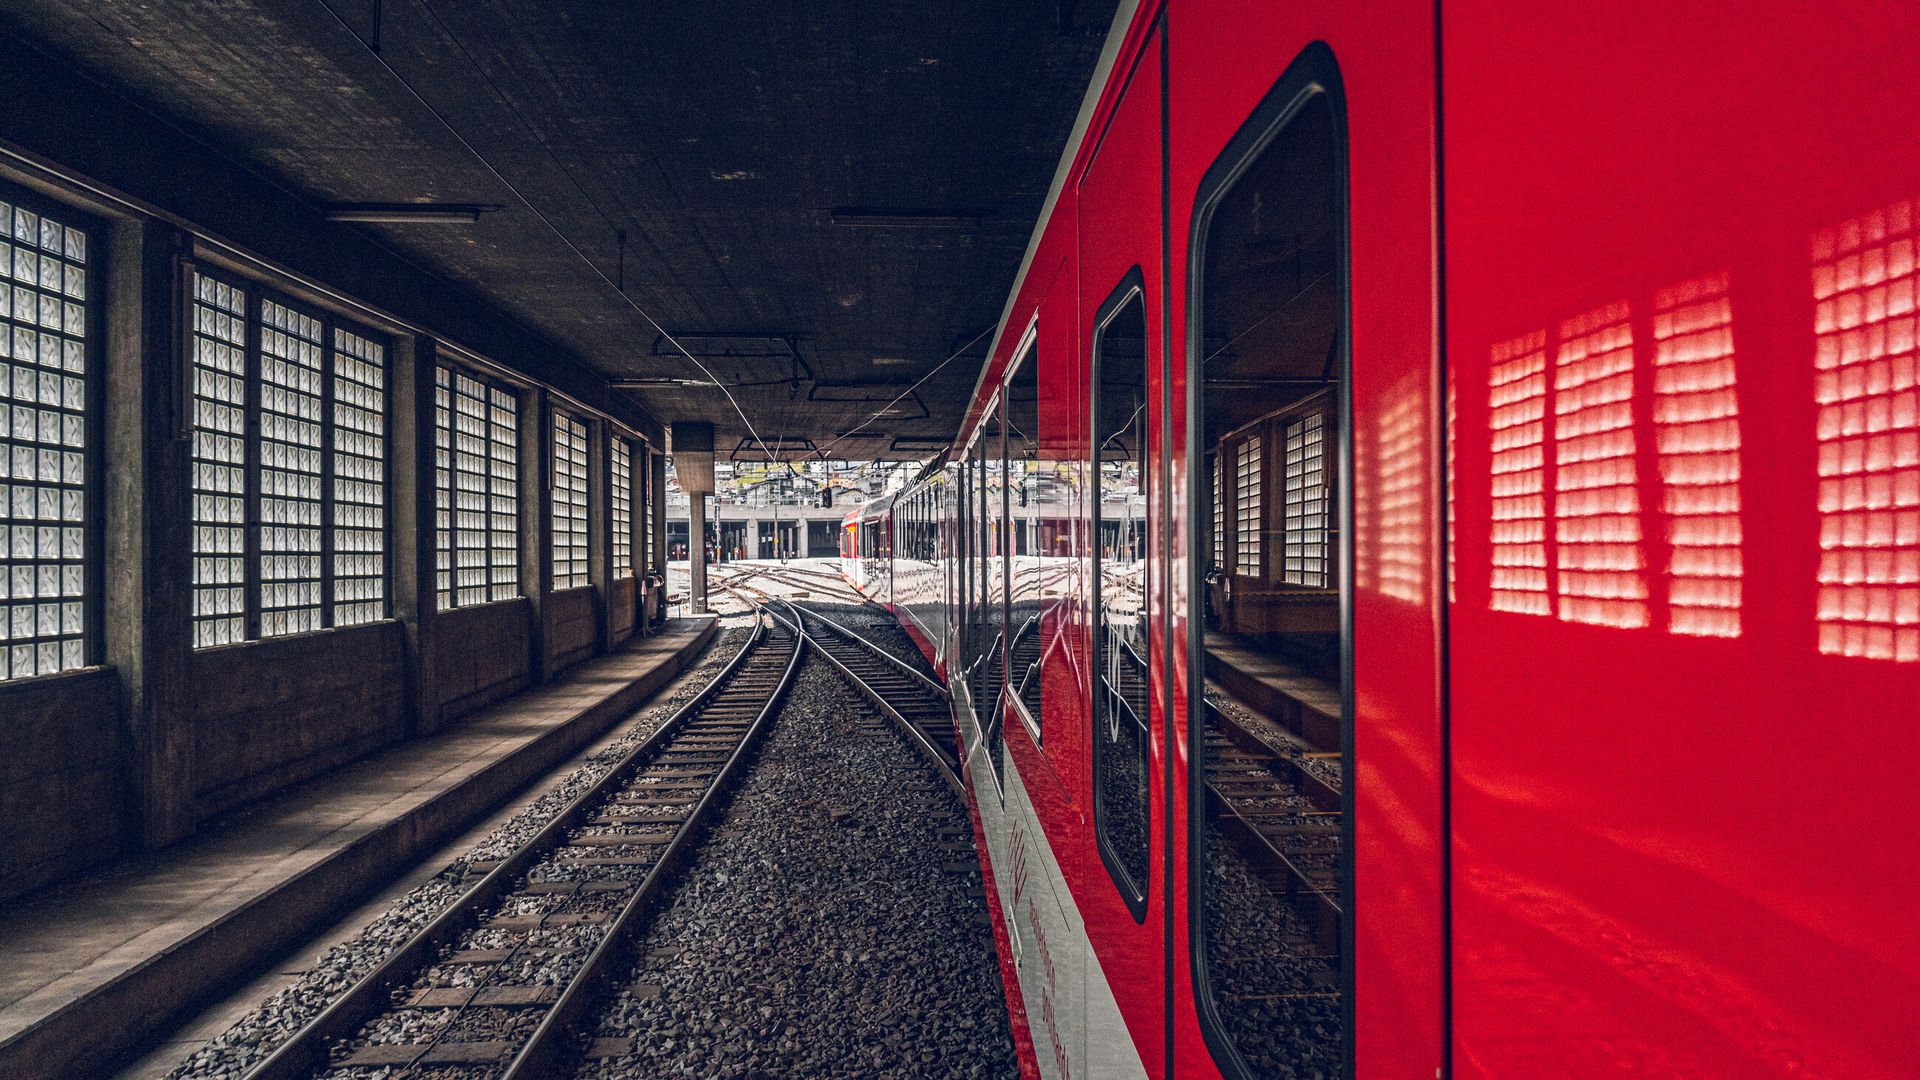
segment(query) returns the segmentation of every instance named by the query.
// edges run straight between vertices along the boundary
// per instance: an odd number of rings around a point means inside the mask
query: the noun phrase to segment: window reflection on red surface
[[[1450,603],[1456,600],[1456,520],[1455,497],[1457,446],[1458,397],[1457,384],[1449,375],[1446,390],[1446,424],[1444,434],[1446,453],[1446,550],[1447,598]]]
[[[1492,460],[1492,569],[1490,606],[1493,610],[1545,615],[1550,613],[1546,568],[1546,519],[1544,458],[1546,385],[1545,333],[1540,331],[1493,346],[1489,381]]]
[[[1915,265],[1912,203],[1903,202],[1814,235],[1812,246],[1816,344],[1816,382],[1820,532],[1819,648],[1822,653],[1902,661],[1920,660],[1920,417],[1915,388]]]
[[[1422,601],[1426,587],[1427,494],[1424,486],[1426,467],[1422,401],[1416,386],[1409,381],[1398,386],[1380,412],[1375,423],[1374,438],[1378,481],[1377,494],[1379,589],[1384,595],[1412,602]]]
[[[1731,308],[1727,275],[1722,272],[1676,286],[1655,296],[1654,423],[1671,555],[1668,567],[1670,631],[1684,636],[1738,637],[1741,633],[1742,561],[1740,435]]]
[[[1559,612],[1563,620],[1618,627],[1648,626],[1647,586],[1635,462],[1632,408],[1634,355],[1628,305],[1623,302],[1592,311],[1564,323],[1554,365],[1555,531]]]

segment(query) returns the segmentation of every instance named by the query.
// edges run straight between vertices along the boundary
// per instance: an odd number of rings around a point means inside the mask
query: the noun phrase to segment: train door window
[[[1008,682],[1033,734],[1040,739],[1043,713],[1041,672],[1049,572],[1036,547],[1043,506],[1054,502],[1050,473],[1043,460],[1039,430],[1039,391],[1037,343],[1030,343],[1017,363],[1006,392],[1007,498],[1012,542],[1009,547]]]
[[[983,492],[983,583],[982,606],[983,642],[981,699],[988,757],[997,781],[1000,776],[1003,736],[1002,692],[1005,684],[1007,604],[1006,560],[1007,542],[1007,504],[1004,426],[1005,395],[995,398],[982,432]]]
[[[1105,537],[1093,566],[1096,662],[1093,720],[1094,817],[1100,857],[1136,920],[1143,920],[1150,872],[1148,613],[1146,588],[1150,538],[1145,513],[1151,472],[1148,463],[1148,403],[1146,318],[1138,271],[1134,271],[1099,311],[1092,362],[1093,384],[1091,428],[1095,445],[1093,495],[1096,535]]]
[[[1190,670],[1237,668],[1291,702],[1284,711],[1258,707],[1212,686],[1190,701],[1192,964],[1201,1026],[1225,1076],[1342,1075],[1349,1057],[1350,836],[1342,790],[1350,774],[1348,606],[1340,521],[1346,517],[1346,246],[1343,133],[1330,55],[1318,48],[1295,66],[1319,69],[1286,79],[1205,177],[1195,221],[1188,385],[1193,396],[1189,475],[1199,476],[1209,454],[1219,463],[1224,508],[1196,487],[1186,507],[1197,536],[1211,511],[1233,523],[1231,542],[1213,550],[1229,566],[1221,611],[1203,619],[1201,568],[1193,567]]]

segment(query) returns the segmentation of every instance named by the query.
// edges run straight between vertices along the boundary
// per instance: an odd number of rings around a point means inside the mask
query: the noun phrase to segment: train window
[[[1049,561],[1042,557],[1040,533],[1044,523],[1059,518],[1056,487],[1049,463],[1042,460],[1042,444],[1039,435],[1039,389],[1037,344],[1030,344],[1018,361],[1007,387],[1006,449],[1006,480],[1011,542],[1009,549],[1008,681],[1013,691],[1010,699],[1023,711],[1036,739],[1040,739],[1043,713],[1041,668],[1050,595],[1058,595],[1057,583],[1050,580]]]
[[[1102,538],[1093,569],[1092,594],[1096,599],[1096,668],[1092,735],[1095,827],[1101,859],[1136,920],[1143,920],[1150,873],[1149,619],[1146,586],[1150,544],[1145,511],[1149,492],[1146,321],[1138,271],[1134,271],[1102,309],[1096,322],[1091,427],[1095,444],[1093,498],[1095,535]]]
[[[1350,972],[1350,833],[1343,797],[1350,744],[1346,687],[1350,665],[1342,533],[1346,496],[1346,307],[1344,152],[1331,57],[1318,47],[1290,75],[1207,175],[1196,217],[1189,386],[1198,427],[1189,449],[1189,475],[1202,476],[1212,454],[1221,474],[1214,495],[1195,488],[1186,507],[1197,533],[1231,525],[1230,536],[1206,538],[1220,560],[1211,574],[1193,567],[1190,670],[1236,670],[1241,676],[1190,699],[1192,964],[1201,1026],[1225,1076],[1342,1075],[1347,1061]],[[1267,693],[1236,696],[1236,686],[1265,682]]]
[[[97,358],[98,314],[92,301],[100,281],[96,239],[64,207],[17,204],[10,190],[0,214],[0,298],[0,343],[0,418],[11,414],[11,423],[0,422],[0,490],[11,495],[0,503],[0,681],[67,671],[96,661],[99,554],[90,534],[99,515],[98,437],[95,421],[100,380]]]
[[[1001,776],[1004,713],[1001,701],[1006,669],[1006,609],[1007,495],[1005,477],[1005,442],[1003,432],[1005,395],[995,399],[982,430],[983,497],[982,620],[981,695],[988,759],[997,781]]]

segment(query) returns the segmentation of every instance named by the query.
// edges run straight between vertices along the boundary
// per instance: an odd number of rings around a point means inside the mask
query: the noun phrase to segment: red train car
[[[1726,5],[1170,1],[1122,7],[962,428],[949,451],[877,515],[854,516],[860,581],[919,635],[949,676],[1028,1074],[1044,1076],[1907,1077],[1920,1070],[1920,922],[1909,911],[1920,873],[1920,723],[1920,361],[1916,348],[1920,8],[1904,3]]]

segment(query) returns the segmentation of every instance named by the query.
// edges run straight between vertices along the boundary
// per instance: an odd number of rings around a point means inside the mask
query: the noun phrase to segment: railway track
[[[1205,769],[1211,813],[1247,846],[1270,889],[1286,900],[1313,931],[1317,946],[1329,952],[1337,948],[1341,913],[1338,872],[1342,843],[1342,802],[1340,792],[1293,759],[1279,754],[1208,700],[1205,742]]]
[[[265,1080],[377,1070],[390,1080],[437,1066],[476,1066],[506,1080],[553,1075],[576,1051],[574,1029],[606,982],[630,969],[632,942],[652,903],[671,888],[674,871],[740,772],[749,751],[778,710],[799,665],[806,638],[763,610],[748,641],[716,678],[517,850],[494,866],[449,907],[245,1076]]]
[[[791,602],[783,602],[796,626],[832,665],[899,727],[903,734],[936,764],[944,780],[964,797],[960,760],[952,720],[950,700],[945,687],[821,613]]]

